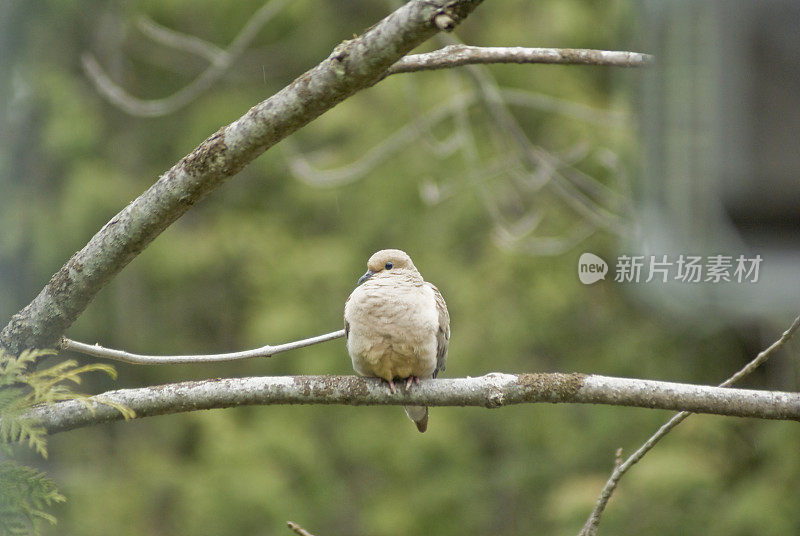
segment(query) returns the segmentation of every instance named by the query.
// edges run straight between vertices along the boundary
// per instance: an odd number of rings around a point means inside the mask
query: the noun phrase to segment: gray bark
[[[40,421],[50,434],[122,419],[122,414],[108,403],[125,405],[135,411],[137,418],[205,409],[233,407],[244,405],[305,404],[467,406],[494,408],[513,404],[543,402],[604,404],[673,410],[686,410],[699,413],[786,420],[800,420],[800,394],[714,387],[593,375],[555,373],[545,374],[493,374],[471,378],[425,380],[406,391],[400,389],[394,396],[379,379],[350,376],[302,376],[229,378],[187,382],[158,386],[112,391],[83,400],[72,400],[35,408],[27,415]]]
[[[464,45],[452,45],[432,52],[407,56],[401,59],[388,70],[387,75],[445,68],[473,64],[524,63],[596,65],[620,67],[641,67],[653,61],[653,56],[636,52],[583,49],[506,47],[480,47]]]

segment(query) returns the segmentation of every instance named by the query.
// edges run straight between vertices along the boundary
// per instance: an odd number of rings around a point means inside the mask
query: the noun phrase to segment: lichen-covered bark
[[[330,56],[273,96],[250,109],[244,116],[217,131],[160,177],[150,188],[116,215],[79,251],[61,268],[33,301],[13,317],[0,334],[0,344],[15,355],[25,348],[53,346],[66,329],[74,322],[102,287],[169,225],[223,182],[273,145],[356,92],[380,81],[389,67],[409,51],[439,31],[434,22],[435,16],[445,10],[454,21],[463,20],[482,0],[413,0],[372,27],[361,36],[341,43]]]
[[[135,411],[137,418],[206,409],[251,405],[315,404],[372,405],[476,406],[494,408],[513,404],[542,402],[604,404],[691,411],[700,413],[788,420],[800,420],[800,394],[725,388],[579,374],[550,373],[517,375],[493,373],[481,377],[425,380],[410,389],[391,394],[387,386],[378,379],[352,376],[304,376],[232,378],[185,382],[160,386],[112,391],[81,401],[67,401],[35,408],[28,415],[40,421],[49,434],[122,419],[121,413],[107,402],[124,405]]]

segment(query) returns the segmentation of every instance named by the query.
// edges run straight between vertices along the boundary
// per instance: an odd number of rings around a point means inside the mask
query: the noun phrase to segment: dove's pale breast
[[[354,290],[345,306],[345,319],[349,327],[347,344],[354,368],[361,375],[374,376],[389,380],[414,376],[422,378],[431,377],[437,366],[437,333],[439,329],[439,318],[433,289],[419,278],[396,277],[401,274],[392,274],[392,277],[372,277]]]

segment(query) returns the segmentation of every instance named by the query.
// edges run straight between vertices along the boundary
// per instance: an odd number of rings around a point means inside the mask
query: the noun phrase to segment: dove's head
[[[418,275],[418,272],[411,259],[404,251],[396,249],[388,249],[378,251],[371,256],[367,263],[368,270],[358,281],[359,285],[368,279],[378,274],[386,274],[382,276],[388,276],[392,274],[411,273]]]

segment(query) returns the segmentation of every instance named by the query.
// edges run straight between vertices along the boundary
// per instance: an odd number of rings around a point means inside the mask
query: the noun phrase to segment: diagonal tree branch
[[[594,536],[597,532],[601,517],[622,476],[634,465],[640,461],[663,437],[684,420],[692,414],[688,411],[682,411],[675,415],[666,423],[629,457],[623,463],[620,458],[621,448],[617,456],[618,462],[603,488],[589,517],[580,531],[579,536]],[[728,379],[720,384],[720,387],[728,387],[751,373],[794,336],[800,327],[800,316],[798,316],[778,340],[757,355],[754,359]]]
[[[462,21],[482,0],[412,0],[356,38],[339,44],[329,57],[268,99],[256,105],[236,121],[219,129],[157,180],[150,188],[115,216],[56,273],[33,301],[13,317],[0,333],[0,344],[15,355],[25,348],[51,346],[78,317],[100,289],[168,226],[217,187],[273,145],[359,90],[372,86],[383,78],[386,70],[405,54],[440,30],[442,17],[454,22]]]
[[[470,406],[493,408],[514,404],[542,402],[603,404],[689,411],[734,416],[786,420],[800,420],[800,394],[793,393],[735,389],[593,375],[556,373],[542,374],[510,374],[492,373],[480,377],[425,380],[411,389],[393,394],[378,379],[353,376],[303,376],[224,378],[112,391],[78,401],[72,400],[35,408],[27,416],[40,422],[50,434],[123,419],[123,415],[112,405],[126,405],[135,412],[137,418],[199,410],[247,405],[308,404]]]

